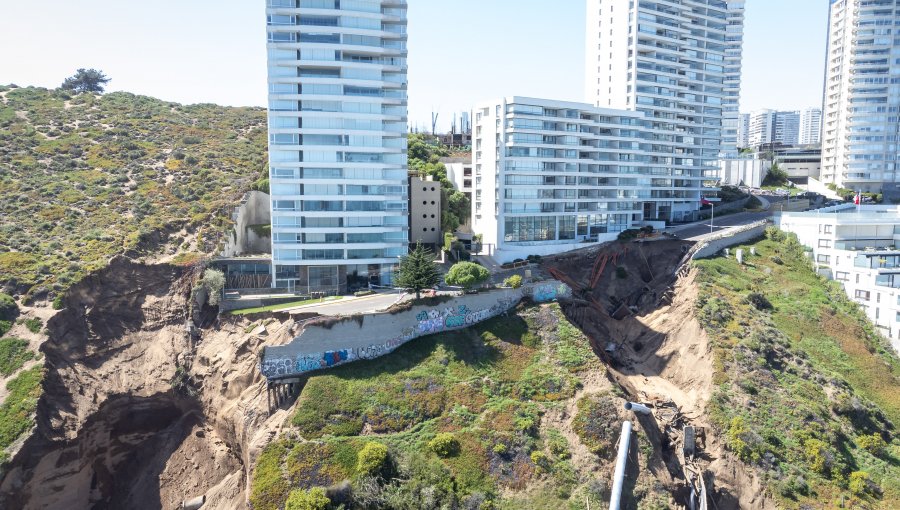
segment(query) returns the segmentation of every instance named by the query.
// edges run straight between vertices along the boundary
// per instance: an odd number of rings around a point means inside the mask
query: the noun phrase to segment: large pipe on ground
[[[623,405],[625,409],[637,413],[648,415],[652,414],[652,410],[649,408],[641,404],[633,402],[627,402]]]
[[[183,501],[182,506],[181,505],[182,510],[198,510],[202,507],[205,502],[205,495],[199,496],[192,499]]]
[[[628,454],[632,429],[632,425],[630,421],[623,421],[622,428],[619,444],[616,467],[611,494],[609,510],[619,510],[620,506]]]

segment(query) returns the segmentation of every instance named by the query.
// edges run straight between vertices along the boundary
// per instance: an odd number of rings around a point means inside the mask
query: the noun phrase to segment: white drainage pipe
[[[619,444],[616,467],[611,494],[609,510],[619,510],[622,493],[628,454],[630,446],[630,441],[632,429],[632,423],[629,421],[623,421],[622,428]]]
[[[205,501],[205,495],[199,496],[192,499],[183,501],[181,508],[184,510],[198,510],[204,505]]]
[[[627,402],[623,405],[625,409],[637,413],[648,415],[652,414],[652,410],[649,408],[641,404],[633,402]]]

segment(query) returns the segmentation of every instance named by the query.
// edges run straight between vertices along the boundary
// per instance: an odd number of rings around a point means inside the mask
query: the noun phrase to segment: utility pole
[[[710,233],[712,234],[714,230],[714,208],[715,204],[711,202],[711,214]]]

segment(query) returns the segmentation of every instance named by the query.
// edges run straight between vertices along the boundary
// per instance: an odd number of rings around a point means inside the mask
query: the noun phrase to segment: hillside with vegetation
[[[135,254],[157,246],[162,239],[185,254],[209,248],[229,220],[231,209],[252,186],[266,186],[266,125],[264,108],[231,108],[208,104],[187,106],[121,92],[102,95],[0,85],[0,286],[16,294],[53,298],[88,273],[103,266],[116,253]]]
[[[851,301],[837,282],[824,280],[813,271],[809,258],[797,240],[771,227],[767,238],[755,244],[756,254],[741,265],[731,257],[698,261],[700,290],[697,306],[700,321],[710,336],[714,355],[714,390],[708,410],[711,421],[724,432],[728,448],[762,474],[770,490],[783,508],[900,508],[900,453],[896,425],[900,423],[900,362],[885,340],[878,335],[857,304]]]
[[[508,317],[499,317],[470,329],[420,339],[381,359],[344,366],[310,378],[287,423],[284,435],[270,443],[258,459],[252,481],[250,500],[255,510],[287,508],[323,508],[327,506],[292,506],[292,502],[318,500],[351,509],[375,508],[412,509],[472,508],[542,509],[557,508],[602,508],[609,496],[609,472],[615,453],[623,400],[607,379],[606,370],[582,333],[565,319],[558,305],[523,305]],[[632,487],[642,508],[668,508],[669,497],[646,468]],[[642,468],[653,462],[653,449],[643,431],[637,433]]]

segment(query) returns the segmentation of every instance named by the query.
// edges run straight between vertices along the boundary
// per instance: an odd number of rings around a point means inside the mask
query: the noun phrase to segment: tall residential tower
[[[822,181],[843,187],[870,192],[881,191],[883,183],[900,183],[900,174],[897,167],[900,126],[900,0],[831,0],[830,5],[822,130]]]
[[[660,129],[674,131],[683,148],[679,152],[685,166],[713,166],[720,153],[726,156],[736,155],[743,37],[744,0],[679,0],[658,2],[646,0],[623,2],[612,0],[587,0],[587,47],[586,90],[588,101],[596,107],[627,109],[644,112],[655,119]]]
[[[408,252],[407,123],[406,0],[267,0],[269,115],[269,145],[274,285],[302,293],[318,292],[337,293],[370,283],[389,285],[398,257]]]

